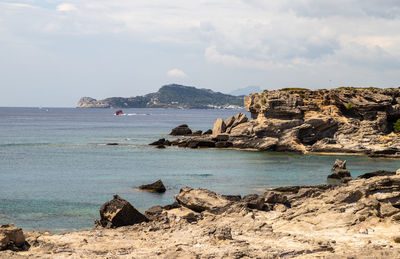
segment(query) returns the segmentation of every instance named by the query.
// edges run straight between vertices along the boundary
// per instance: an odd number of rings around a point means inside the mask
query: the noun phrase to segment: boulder
[[[381,170],[377,170],[377,171],[366,173],[361,175],[356,178],[359,179],[368,179],[372,177],[383,176],[387,176],[396,175],[396,172],[392,171]]]
[[[225,122],[227,128],[231,127],[235,120],[235,117],[234,116],[230,116]]]
[[[151,184],[146,185],[142,185],[138,187],[138,189],[152,192],[163,193],[167,190],[166,189],[162,181],[161,180],[157,180],[157,181]]]
[[[232,202],[225,198],[221,195],[211,191],[204,189],[198,188],[200,189],[193,189],[189,187],[186,187],[181,189],[179,194],[175,195],[175,199],[179,204],[192,210],[198,212],[208,211],[212,213],[219,214],[226,210],[232,203]]]
[[[235,115],[234,120],[230,126],[226,128],[228,129],[225,131],[229,133],[233,128],[234,128],[240,124],[244,123],[248,121],[248,119],[246,115],[242,113],[239,113]]]
[[[347,181],[347,180],[352,179],[351,175],[349,170],[345,169],[337,169],[331,174],[326,177],[329,179],[335,179]]]
[[[192,148],[205,147],[215,147],[215,142],[207,140],[198,140],[190,139],[192,140],[188,140],[186,144],[186,147]]]
[[[154,146],[164,145],[165,141],[166,142],[165,138],[162,138],[158,140],[149,144],[150,145],[156,145]]]
[[[278,203],[288,205],[288,201],[287,196],[271,191],[267,191],[269,192],[265,192],[264,195],[265,203],[268,203],[273,204]]]
[[[154,206],[145,211],[145,217],[150,220],[153,221],[159,220],[163,211],[163,207],[159,206]]]
[[[195,131],[191,134],[194,136],[201,136],[202,134],[202,130],[198,130],[196,131]]]
[[[156,148],[161,149],[165,149],[166,147],[162,144],[160,144],[156,146]]]
[[[333,166],[331,170],[334,171],[338,169],[346,169],[346,160],[344,161],[342,161],[338,159],[336,159]]]
[[[135,209],[129,202],[115,194],[113,199],[103,204],[99,210],[100,214],[100,221],[96,220],[94,224],[107,228],[113,228],[137,224],[142,222],[146,222],[149,220],[145,216]]]
[[[222,118],[218,118],[214,123],[214,124],[212,132],[213,136],[216,136],[220,134],[225,132],[226,131],[226,127],[225,123]]]
[[[250,194],[243,197],[242,201],[245,203],[248,208],[253,209],[259,210],[268,211],[268,207],[265,204],[265,198],[260,195],[254,194]]]
[[[0,251],[5,250],[21,251],[29,249],[29,244],[26,242],[25,237],[21,228],[17,227],[15,227],[13,223],[8,223],[10,224],[2,225],[0,227]]]
[[[204,135],[211,135],[212,134],[212,130],[210,129],[206,130],[203,134]]]
[[[187,124],[184,124],[180,125],[173,129],[172,130],[170,134],[171,135],[175,136],[184,135],[188,135],[192,134],[192,132],[190,128],[189,128]]]

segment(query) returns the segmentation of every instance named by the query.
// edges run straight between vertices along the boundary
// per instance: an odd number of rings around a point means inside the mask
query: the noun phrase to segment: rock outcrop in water
[[[372,176],[367,179],[356,179],[339,186],[322,185],[318,186],[295,186],[288,188],[268,190],[263,194],[252,194],[244,197],[236,196],[226,196],[204,189],[183,188],[176,196],[176,203],[163,207],[159,206],[153,207],[146,212],[151,221],[113,229],[101,228],[58,235],[38,232],[26,232],[27,240],[32,246],[29,250],[17,253],[8,251],[0,252],[1,258],[28,258],[33,257],[48,258],[61,257],[97,258],[112,257],[141,258],[365,258],[400,258],[400,169],[397,174],[388,176]],[[285,195],[278,192],[285,191]]]
[[[385,156],[400,157],[400,134],[393,132],[393,124],[400,119],[400,89],[371,89],[345,88],[343,89],[321,90],[312,91],[306,90],[287,90],[265,91],[261,93],[253,94],[245,98],[245,107],[250,112],[253,119],[249,121],[245,115],[239,113],[234,117],[230,117],[225,120],[219,119],[214,124],[213,135],[224,134],[228,135],[233,148],[281,151],[290,151],[306,153],[311,152],[352,153],[368,154],[372,156]],[[176,143],[181,147],[186,142],[205,140],[212,140],[211,136],[199,138],[192,138],[188,140],[180,140]]]
[[[167,190],[166,189],[162,181],[163,180],[157,180],[157,181],[151,184],[143,185],[139,186],[138,189],[152,192],[163,193]]]

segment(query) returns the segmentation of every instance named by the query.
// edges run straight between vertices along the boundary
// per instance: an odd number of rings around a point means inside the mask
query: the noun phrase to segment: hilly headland
[[[166,85],[161,87],[158,92],[147,94],[143,96],[130,97],[126,98],[122,97],[112,97],[101,100],[97,100],[90,97],[82,97],[79,101],[77,107],[82,108],[172,108],[195,109],[212,109],[235,108],[243,108],[243,96],[235,96],[213,91],[209,89],[200,89],[193,87],[174,84]]]

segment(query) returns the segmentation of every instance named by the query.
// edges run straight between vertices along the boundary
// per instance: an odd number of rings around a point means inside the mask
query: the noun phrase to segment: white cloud
[[[169,77],[182,78],[186,78],[187,76],[182,70],[175,68],[176,69],[172,69],[167,72],[167,76]]]
[[[59,4],[56,9],[57,9],[57,11],[67,12],[72,11],[74,11],[78,9],[75,6],[75,5],[68,3],[61,3],[63,4]]]

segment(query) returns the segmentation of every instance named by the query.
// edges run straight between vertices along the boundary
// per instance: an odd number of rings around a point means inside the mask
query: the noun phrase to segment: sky
[[[398,87],[400,83],[400,1],[396,0],[218,0],[111,0],[71,0],[67,1],[47,0],[0,0],[0,107],[9,106],[74,107],[82,95],[100,99],[116,96],[135,96],[157,91],[162,85],[176,83],[228,93],[236,89],[254,85],[270,90],[288,87],[301,87],[313,89],[353,86]]]

